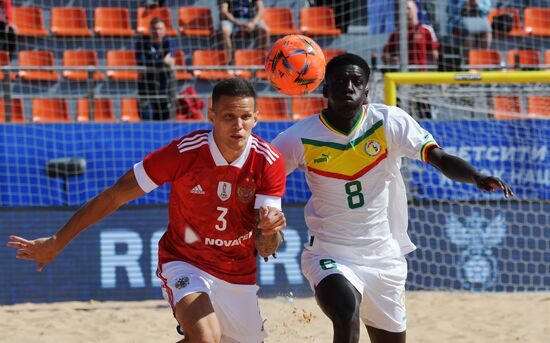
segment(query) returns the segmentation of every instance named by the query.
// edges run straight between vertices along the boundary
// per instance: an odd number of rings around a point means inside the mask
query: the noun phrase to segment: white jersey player
[[[284,155],[287,174],[298,168],[303,169],[312,195],[305,208],[305,218],[311,237],[302,255],[302,270],[311,285],[320,306],[334,324],[334,342],[358,342],[360,319],[365,323],[372,342],[404,342],[406,326],[404,295],[407,267],[404,255],[415,249],[407,234],[407,203],[404,183],[400,172],[401,158],[418,159],[433,165],[454,180],[477,184],[479,188],[487,190],[503,189],[506,197],[514,194],[499,178],[483,176],[465,161],[446,153],[439,147],[430,133],[425,130],[411,117],[401,109],[380,104],[366,104],[367,85],[370,71],[366,62],[357,55],[343,54],[328,62],[323,93],[328,99],[328,107],[323,112],[295,124],[277,137],[272,143]]]

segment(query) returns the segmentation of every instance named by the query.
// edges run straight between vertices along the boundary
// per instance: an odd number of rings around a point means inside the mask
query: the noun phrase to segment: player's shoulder
[[[373,103],[368,105],[368,116],[371,116],[371,121],[383,120],[383,124],[387,129],[394,130],[400,127],[405,127],[415,120],[406,112],[400,108],[396,106],[390,106],[383,104],[377,103]]]
[[[295,138],[299,139],[312,132],[318,131],[318,127],[321,122],[319,118],[320,114],[316,114],[296,122],[281,133],[280,135],[285,136],[288,138]]]
[[[368,114],[385,119],[386,121],[390,121],[393,119],[398,119],[410,117],[410,115],[406,112],[400,108],[396,106],[390,106],[380,103],[370,103],[366,106],[368,106]]]
[[[211,131],[209,130],[198,130],[187,134],[171,142],[171,144],[177,147],[180,153],[188,151],[194,150],[201,147],[201,146],[208,145],[208,138]]]
[[[422,23],[420,24],[419,25],[419,30],[427,31],[428,32],[436,34],[435,33],[435,32],[432,26],[431,26],[427,24]]]
[[[251,137],[252,142],[251,143],[251,152],[255,153],[259,155],[266,161],[270,164],[272,164],[276,161],[281,158],[282,155],[278,149],[273,145],[254,134],[252,134]]]

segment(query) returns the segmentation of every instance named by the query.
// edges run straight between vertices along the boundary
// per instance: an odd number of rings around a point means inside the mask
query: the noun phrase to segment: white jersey
[[[330,125],[322,114],[312,116],[297,123],[278,135],[272,144],[284,155],[288,175],[298,167],[306,172],[306,179],[312,194],[305,208],[304,215],[310,234],[325,242],[340,245],[361,247],[377,256],[405,254],[415,249],[407,234],[408,221],[406,192],[400,169],[402,156],[425,161],[427,150],[437,145],[431,134],[425,130],[409,115],[401,109],[380,104],[364,105],[360,118],[349,134],[342,133]]]

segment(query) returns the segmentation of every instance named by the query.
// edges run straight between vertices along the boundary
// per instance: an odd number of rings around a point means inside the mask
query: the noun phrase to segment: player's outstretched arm
[[[277,249],[283,241],[283,234],[281,230],[286,227],[286,219],[283,212],[274,207],[262,206],[257,212],[258,223],[254,235],[254,239],[255,247],[259,254],[267,261],[268,257],[275,254]]]
[[[45,265],[53,261],[58,254],[64,249],[67,244],[81,232],[90,226],[96,223],[116,210],[124,204],[144,194],[144,192],[138,184],[135,177],[132,169],[125,174],[113,185],[104,190],[98,195],[79,208],[69,220],[56,234],[49,237],[41,238],[30,240],[20,237],[12,235],[6,246],[17,248],[16,258],[26,260],[32,260],[37,261],[37,270],[41,271]]]
[[[482,174],[466,161],[456,156],[446,153],[443,149],[435,147],[428,152],[428,162],[441,171],[444,175],[453,180],[466,183],[476,184],[479,189],[491,192],[498,190],[502,190],[506,198],[514,196],[514,194],[510,187],[499,178],[492,176],[487,176]]]

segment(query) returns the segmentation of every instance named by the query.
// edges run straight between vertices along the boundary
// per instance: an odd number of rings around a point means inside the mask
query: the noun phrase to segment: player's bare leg
[[[232,29],[228,26],[223,25],[221,29],[222,33],[222,39],[226,60],[228,63],[232,61]]]
[[[266,50],[268,46],[270,37],[269,31],[265,28],[263,27],[259,27],[258,30],[258,37],[259,43],[258,48],[261,50]]]
[[[361,295],[344,276],[337,274],[333,274],[323,279],[315,289],[315,296],[320,307],[333,323],[334,336],[333,343],[358,343],[360,334],[360,311]]]
[[[380,329],[375,328],[370,326],[366,326],[369,336],[371,343],[406,343],[406,331],[400,332],[392,332]]]
[[[194,293],[184,297],[176,305],[175,316],[182,330],[185,334],[185,338],[179,342],[193,343],[197,342],[206,343],[219,343],[221,339],[221,331],[219,323],[208,294],[203,293]]]

